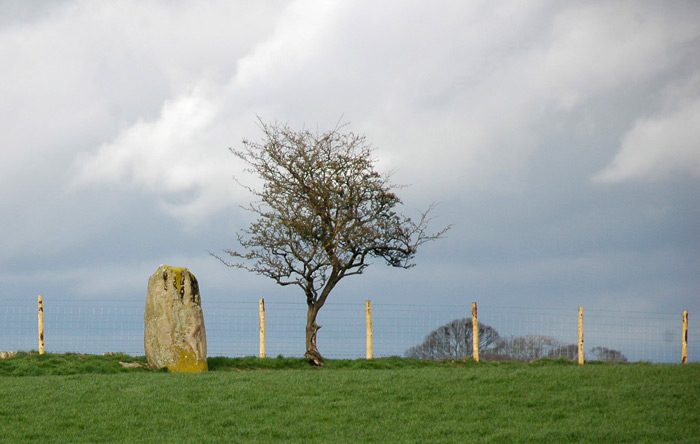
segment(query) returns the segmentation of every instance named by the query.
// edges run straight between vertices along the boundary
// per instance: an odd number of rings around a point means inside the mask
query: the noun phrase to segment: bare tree
[[[569,345],[557,347],[553,349],[548,352],[547,357],[552,358],[564,358],[570,360],[576,360],[578,357],[578,344],[569,344]]]
[[[610,349],[606,347],[599,347],[601,346],[591,349],[591,353],[593,360],[613,362],[626,362],[628,361],[627,357],[618,350]]]
[[[500,342],[494,351],[499,354],[510,356],[518,360],[527,362],[545,357],[549,357],[551,353],[561,348],[562,344],[556,339],[550,336],[538,335],[527,335],[516,337],[510,337]]]
[[[454,320],[440,327],[428,334],[422,343],[410,348],[405,352],[405,356],[413,358],[438,360],[443,359],[460,358],[472,355],[473,351],[473,326],[471,317]],[[500,341],[500,336],[496,330],[485,324],[479,322],[479,352],[484,352],[492,346]]]
[[[281,286],[296,285],[303,291],[307,306],[305,357],[316,366],[324,363],[316,344],[317,331],[322,327],[316,323],[318,313],[339,281],[348,276],[361,274],[370,264],[370,258],[381,258],[391,267],[410,268],[418,247],[424,243],[442,237],[450,226],[431,234],[427,230],[432,205],[415,221],[398,213],[395,209],[401,202],[387,176],[376,172],[371,147],[364,136],[342,131],[342,126],[324,133],[315,133],[305,130],[296,131],[277,123],[269,124],[259,120],[264,136],[262,144],[243,139],[243,149],[230,151],[248,164],[248,171],[257,175],[264,181],[261,189],[246,187],[258,200],[246,208],[258,217],[248,228],[239,233],[238,240],[245,251],[223,250],[236,259],[226,265],[244,269],[271,278]]]

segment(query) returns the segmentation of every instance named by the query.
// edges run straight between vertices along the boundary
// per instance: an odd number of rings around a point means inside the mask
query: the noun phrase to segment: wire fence
[[[133,355],[144,355],[144,301],[105,301],[47,298],[44,302],[44,334],[47,351],[56,353],[71,352],[98,354],[109,352],[122,352]],[[588,360],[602,350],[630,361],[677,362],[681,361],[682,325],[681,313],[618,312],[586,310],[584,321],[584,349]],[[479,305],[479,325],[491,327],[501,339],[484,355],[484,359],[499,359],[516,356],[534,357],[557,356],[572,358],[571,353],[578,339],[578,315],[576,307],[566,310],[541,308],[504,307]],[[471,319],[471,303],[460,305],[418,305],[372,304],[373,357],[405,356],[408,350],[426,342],[431,332],[458,319]],[[259,301],[204,302],[203,306],[209,356],[257,356],[259,349]],[[319,313],[318,323],[324,327],[318,332],[318,348],[326,358],[364,358],[366,351],[365,304],[327,303]],[[303,303],[266,302],[266,356],[304,356],[306,307]],[[11,351],[38,349],[36,300],[6,302],[0,309],[0,350]],[[687,332],[688,361],[700,362],[700,328],[691,325]]]

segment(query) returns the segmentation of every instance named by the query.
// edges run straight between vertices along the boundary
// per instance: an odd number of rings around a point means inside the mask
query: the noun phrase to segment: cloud
[[[14,164],[10,171],[18,171],[17,165],[32,165],[36,159],[27,145],[39,145],[35,149],[44,152],[59,151],[65,180],[70,191],[76,193],[95,186],[133,191],[157,197],[162,211],[181,219],[195,222],[233,203],[236,191],[232,178],[234,157],[225,148],[240,141],[236,120],[238,115],[222,108],[223,87],[236,71],[238,61],[272,30],[280,8],[288,2],[216,1],[201,5],[194,2],[126,2],[103,4],[75,0],[25,26],[8,29],[5,39],[0,40],[0,51],[15,62],[0,89],[10,106],[0,108],[0,112],[11,110],[20,125],[9,126],[5,134]],[[38,69],[38,60],[55,65],[57,69]],[[42,122],[42,131],[26,128],[36,121]],[[65,143],[66,136],[73,134],[77,140]],[[247,118],[252,123],[255,117],[252,112]]]
[[[634,180],[660,180],[682,174],[688,174],[700,178],[700,105],[700,88],[696,88],[692,96],[679,98],[680,104],[658,116],[641,118],[634,125],[623,137],[620,149],[610,164],[593,177],[593,181],[613,183]],[[692,84],[700,86],[700,75]]]
[[[421,302],[432,296],[459,303],[470,294],[499,303],[517,302],[575,306],[590,296],[601,307],[609,307],[618,295],[653,302],[644,308],[699,304],[691,297],[699,279],[690,264],[697,264],[698,122],[700,95],[700,6],[697,2],[611,1],[376,1],[329,2],[324,0],[230,1],[158,0],[23,2],[13,0],[0,20],[0,77],[0,224],[3,228],[0,281],[12,285],[11,295],[30,294],[36,290],[120,298],[119,279],[135,294],[160,262],[189,265],[205,285],[216,287],[222,297],[249,298],[256,292],[295,298],[293,290],[278,292],[262,277],[230,272],[205,253],[235,246],[235,233],[248,224],[251,215],[232,206],[251,199],[231,178],[243,169],[227,147],[239,147],[243,138],[260,141],[255,117],[323,130],[348,120],[350,130],[366,134],[383,171],[397,170],[393,182],[412,185],[400,191],[407,214],[440,200],[435,225],[455,224],[446,241],[428,245],[419,255],[417,269],[407,272],[376,267],[345,290],[348,298],[382,297],[387,302]],[[591,187],[590,178],[603,183],[631,182],[625,187]],[[242,176],[244,184],[257,186],[251,177]]]
[[[681,16],[681,10],[669,10],[665,5],[649,3],[632,6],[627,2],[614,1],[610,2],[578,2],[554,15],[544,47],[534,53],[530,61],[535,68],[536,77],[529,79],[545,94],[549,95],[561,110],[568,110],[597,94],[622,87],[631,82],[637,83],[654,77],[684,58],[684,51],[669,51],[669,48],[687,44],[698,38],[700,32],[693,18]]]
[[[649,4],[634,9],[624,2],[553,5],[543,2],[523,7],[517,2],[471,8],[457,2],[439,2],[435,5],[359,2],[355,5],[299,0],[284,4],[268,20],[270,32],[228,54],[229,61],[198,56],[195,49],[203,47],[179,38],[179,45],[209,68],[196,71],[157,37],[156,44],[164,53],[153,53],[171,81],[175,94],[161,108],[160,115],[141,119],[122,131],[117,137],[81,159],[80,179],[85,183],[127,183],[153,193],[163,193],[164,209],[182,218],[188,214],[216,211],[232,201],[219,193],[220,183],[207,178],[219,173],[228,181],[235,170],[225,171],[219,153],[202,148],[207,143],[217,149],[239,143],[242,137],[254,138],[258,133],[253,124],[256,114],[267,120],[289,122],[292,126],[331,127],[342,117],[350,121],[352,130],[366,133],[377,150],[381,168],[398,171],[396,182],[416,185],[409,191],[432,201],[436,189],[450,194],[491,187],[517,188],[518,172],[529,168],[532,155],[542,148],[542,136],[551,133],[551,122],[627,84],[643,84],[683,58],[684,51],[672,50],[696,37],[699,29],[691,21]],[[154,166],[167,155],[185,159],[194,174],[154,173]],[[185,31],[192,27],[183,14],[168,12]],[[195,85],[207,85],[211,92],[201,93]],[[158,21],[149,28],[162,29]],[[200,156],[191,155],[196,146]]]
[[[212,92],[207,92],[206,86],[199,86],[190,93],[168,101],[164,104],[158,118],[150,122],[140,121],[121,132],[116,139],[101,146],[97,152],[79,157],[75,165],[76,173],[72,184],[73,188],[92,185],[125,184],[159,196],[164,209],[174,214],[188,217],[205,216],[232,203],[231,178],[233,156],[216,140],[211,139],[211,132],[216,133],[214,122],[219,111],[219,104]]]

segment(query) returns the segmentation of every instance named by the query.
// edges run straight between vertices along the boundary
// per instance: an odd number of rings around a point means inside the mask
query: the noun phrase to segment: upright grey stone
[[[149,278],[144,321],[144,343],[146,356],[149,366],[156,368],[166,367],[172,372],[199,372],[208,370],[206,358],[207,349],[205,328],[198,283],[195,277],[187,268],[163,265]]]

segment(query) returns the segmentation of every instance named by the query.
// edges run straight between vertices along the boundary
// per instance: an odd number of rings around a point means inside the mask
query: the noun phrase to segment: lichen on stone
[[[174,276],[174,284],[176,291],[182,299],[185,291],[184,286],[184,280],[185,280],[183,272],[187,270],[185,267],[177,267],[166,265],[161,265],[161,269],[163,270],[163,275],[164,285],[167,289],[167,282],[170,275],[168,272],[172,272]]]
[[[172,372],[199,372],[208,371],[208,365],[206,360],[197,360],[197,354],[188,346],[174,346],[178,357],[176,363],[168,363],[167,366],[168,370]]]

